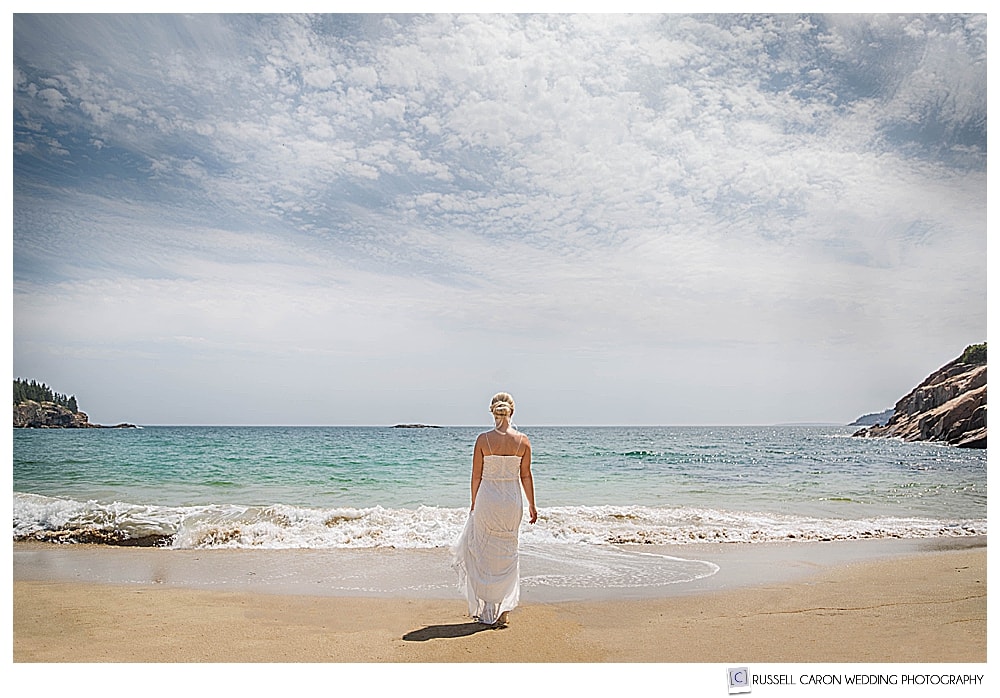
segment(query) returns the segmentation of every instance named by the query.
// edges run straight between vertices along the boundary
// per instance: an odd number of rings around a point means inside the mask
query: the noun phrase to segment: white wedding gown
[[[475,506],[454,549],[454,565],[459,575],[459,584],[467,596],[470,616],[486,624],[495,625],[501,614],[516,607],[519,600],[518,532],[523,513],[520,467],[521,457],[516,455],[485,455],[483,465],[483,476],[476,498]]]

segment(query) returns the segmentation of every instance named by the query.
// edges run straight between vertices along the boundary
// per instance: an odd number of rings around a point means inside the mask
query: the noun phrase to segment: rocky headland
[[[90,423],[87,413],[78,411],[74,412],[66,407],[53,402],[43,401],[26,400],[13,405],[13,428],[135,428],[136,425],[124,423],[111,426]]]
[[[890,408],[881,412],[863,415],[847,426],[869,426],[886,424],[892,417],[894,413],[894,409]]]
[[[853,436],[866,437],[892,437],[910,441],[938,441],[965,448],[987,448],[986,422],[987,392],[986,344],[970,346],[960,357],[937,370],[895,404],[892,416],[885,425],[877,424],[857,431]]]

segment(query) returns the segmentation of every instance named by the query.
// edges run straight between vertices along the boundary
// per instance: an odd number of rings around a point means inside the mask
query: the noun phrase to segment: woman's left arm
[[[525,451],[521,458],[520,471],[520,477],[523,488],[529,504],[529,523],[536,523],[538,516],[535,504],[535,499],[531,469],[531,450],[530,441],[526,440]]]

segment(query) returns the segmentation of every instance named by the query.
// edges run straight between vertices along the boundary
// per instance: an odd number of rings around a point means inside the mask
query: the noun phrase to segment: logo
[[[728,690],[729,694],[751,693],[750,676],[747,666],[746,667],[730,668],[727,671],[728,677]]]

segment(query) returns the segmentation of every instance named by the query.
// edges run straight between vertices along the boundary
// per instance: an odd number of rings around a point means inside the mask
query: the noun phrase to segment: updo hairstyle
[[[490,404],[490,410],[494,417],[496,424],[500,423],[501,419],[506,418],[511,418],[514,412],[514,400],[508,393],[500,392],[493,397]]]

